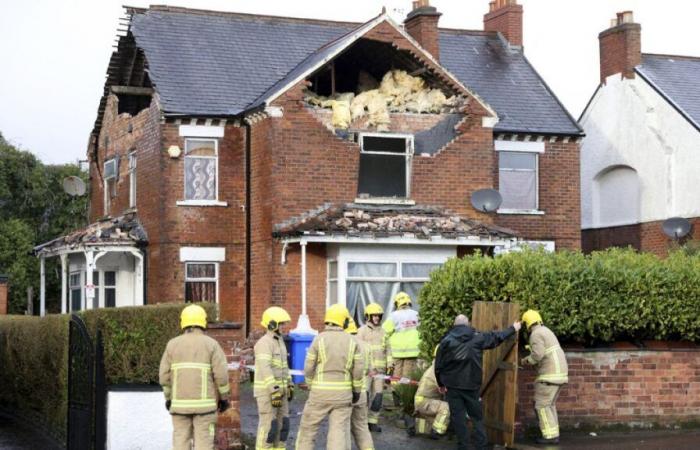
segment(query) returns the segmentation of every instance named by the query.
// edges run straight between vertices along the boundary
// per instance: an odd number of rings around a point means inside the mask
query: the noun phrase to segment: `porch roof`
[[[39,255],[47,255],[64,251],[68,251],[82,247],[97,246],[134,246],[146,244],[148,240],[145,230],[135,213],[130,213],[114,218],[106,218],[53,240],[34,247],[34,254]]]
[[[350,203],[341,205],[328,204],[282,223],[275,225],[273,229],[273,237],[280,239],[307,237],[323,237],[336,236],[374,239],[389,238],[404,238],[414,240],[428,240],[435,238],[461,240],[466,239],[493,240],[504,241],[518,238],[514,231],[493,225],[461,217],[445,209],[436,206],[372,205]]]

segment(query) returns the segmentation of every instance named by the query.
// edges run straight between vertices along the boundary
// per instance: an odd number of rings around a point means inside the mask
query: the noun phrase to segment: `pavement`
[[[615,432],[597,432],[595,436],[589,433],[575,432],[564,432],[559,445],[541,446],[525,438],[520,438],[514,448],[521,450],[576,450],[580,449],[615,450],[700,450],[700,430],[654,430],[652,431]],[[398,415],[395,411],[382,412],[382,433],[372,433],[376,450],[455,450],[457,441],[445,439],[435,441],[423,436],[409,438],[404,429],[399,428],[396,420]],[[244,440],[250,448],[254,448],[257,420],[257,410],[250,382],[240,386],[241,424]],[[303,408],[308,393],[297,389],[295,398],[290,406],[291,431],[286,448],[293,448]],[[328,424],[324,422],[318,435],[314,450],[324,450]]]

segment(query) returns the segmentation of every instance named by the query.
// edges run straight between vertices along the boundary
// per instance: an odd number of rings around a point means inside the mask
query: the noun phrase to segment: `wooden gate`
[[[490,443],[513,447],[514,441],[514,431],[517,397],[517,376],[518,350],[517,336],[508,340],[495,349],[484,352],[483,363],[483,379],[481,393],[484,416],[484,421]],[[520,320],[519,308],[518,304],[490,302],[474,302],[472,314],[472,324],[475,329],[483,332],[506,329],[514,322]]]

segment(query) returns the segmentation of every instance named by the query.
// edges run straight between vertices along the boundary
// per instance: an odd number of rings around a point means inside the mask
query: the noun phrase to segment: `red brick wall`
[[[484,16],[484,31],[491,31],[500,32],[512,45],[523,46],[523,9],[522,5],[512,4],[491,11]],[[506,3],[505,1],[497,0],[500,3]]]
[[[437,60],[439,60],[440,54],[438,24],[440,16],[435,9],[429,7],[416,10],[416,15],[412,16],[409,13],[409,17],[404,23],[406,31],[426,50]]]
[[[644,425],[675,425],[685,422],[695,422],[700,414],[700,353],[697,349],[687,350],[678,349],[671,351],[566,351],[569,368],[569,384],[564,387],[557,403],[560,424],[564,426],[629,424]],[[533,395],[533,381],[536,373],[532,370],[519,371],[518,420],[525,426],[536,426]]]
[[[6,278],[0,278],[0,315],[7,315],[9,307],[8,302],[8,284]]]
[[[627,23],[609,29],[599,33],[600,62],[600,71],[601,83],[605,83],[606,78],[612,75],[620,73],[625,78],[635,78],[634,68],[641,63],[641,25],[633,23]]]

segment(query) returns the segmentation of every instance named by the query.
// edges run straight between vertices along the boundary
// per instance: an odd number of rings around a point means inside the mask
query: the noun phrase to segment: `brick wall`
[[[515,4],[515,0],[497,0],[491,2],[491,11],[484,16],[484,30],[500,32],[512,45],[523,46],[523,9],[522,5]]]
[[[629,424],[638,426],[661,425],[675,425],[685,422],[696,422],[700,412],[700,349],[676,349],[672,350],[646,351],[615,350],[593,352],[589,351],[566,351],[569,368],[569,384],[564,387],[557,403],[559,419],[562,426]],[[526,427],[536,425],[533,396],[534,392],[533,381],[536,373],[532,370],[519,371],[518,421]]]
[[[8,295],[8,279],[5,275],[0,275],[0,315],[6,315],[9,309],[8,300],[9,302]]]
[[[404,23],[406,32],[410,35],[426,50],[438,61],[440,57],[438,22],[441,14],[433,7],[428,6],[424,6],[409,13],[408,17]]]
[[[601,83],[605,83],[606,78],[610,76],[618,73],[625,78],[635,78],[634,68],[641,63],[641,25],[634,23],[625,23],[599,33],[600,62],[600,71]]]

